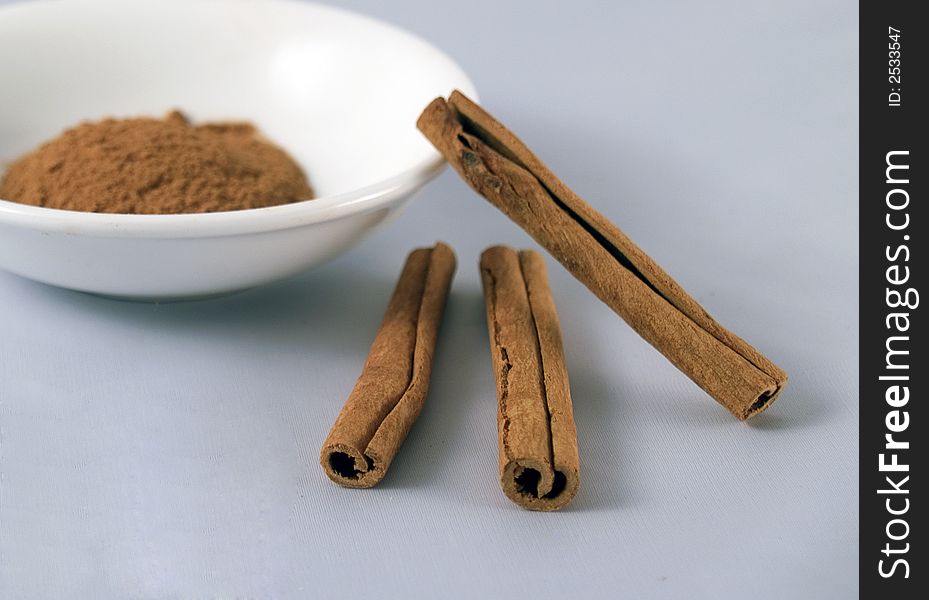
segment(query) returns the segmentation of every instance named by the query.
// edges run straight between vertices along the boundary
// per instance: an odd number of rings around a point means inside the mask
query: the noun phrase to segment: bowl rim
[[[100,237],[172,238],[192,238],[247,234],[294,228],[376,210],[410,194],[438,175],[447,164],[437,149],[429,148],[430,156],[407,169],[379,181],[348,191],[290,203],[258,208],[200,213],[146,214],[88,212],[36,206],[0,198],[0,226],[10,226],[51,233]],[[356,11],[319,2],[296,2],[292,0],[275,0],[278,4],[305,6],[349,15],[376,24],[417,40],[458,70],[462,78],[458,86],[473,98],[478,98],[473,81],[458,63],[431,42],[413,32],[387,21]],[[42,2],[0,6],[2,10],[22,9],[37,4],[52,4],[63,0],[46,0]],[[95,0],[87,0],[86,4],[93,4]]]

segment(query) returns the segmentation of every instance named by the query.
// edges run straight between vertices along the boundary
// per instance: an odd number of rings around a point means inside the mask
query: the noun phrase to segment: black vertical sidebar
[[[929,575],[924,546],[929,539],[924,530],[927,497],[914,491],[926,487],[927,474],[915,454],[926,455],[929,444],[928,411],[921,406],[929,400],[929,361],[925,352],[927,330],[922,301],[929,302],[929,295],[919,298],[927,279],[925,185],[929,155],[924,151],[926,130],[919,127],[921,113],[928,111],[925,80],[929,75],[925,51],[929,24],[916,16],[918,3],[866,0],[860,6],[859,49],[860,150],[859,154],[860,348],[860,584],[862,597],[902,599],[924,597],[916,591],[925,588]]]

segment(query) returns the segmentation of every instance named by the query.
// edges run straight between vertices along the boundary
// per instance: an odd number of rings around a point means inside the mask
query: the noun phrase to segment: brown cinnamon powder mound
[[[80,124],[13,162],[0,182],[0,198],[43,207],[93,212],[154,214],[211,212],[255,208],[289,203],[312,198],[313,192],[302,170],[286,152],[263,139],[252,124],[244,123],[222,123],[191,125],[184,115],[176,110],[163,119],[148,118],[110,119]]]

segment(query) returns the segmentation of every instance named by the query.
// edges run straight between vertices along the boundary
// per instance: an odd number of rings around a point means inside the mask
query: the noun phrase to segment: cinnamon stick
[[[787,374],[743,340],[719,324],[658,265],[613,224],[562,183],[514,134],[457,90],[446,100],[438,97],[420,115],[417,125],[470,186],[521,226],[576,277],[682,371],[739,419],[748,419],[769,407],[787,382]]]
[[[575,497],[580,483],[579,457],[567,371],[565,366],[559,322],[549,287],[543,257],[530,249],[519,252],[505,246],[494,246],[483,252],[480,259],[491,351],[497,385],[498,417],[499,470],[502,489],[510,500],[526,509],[548,511],[562,508]]]
[[[432,248],[419,248],[409,254],[361,374],[322,447],[320,460],[323,470],[332,481],[345,487],[369,488],[381,481],[421,410],[427,393],[438,332],[456,262],[455,254],[449,246],[439,242]]]

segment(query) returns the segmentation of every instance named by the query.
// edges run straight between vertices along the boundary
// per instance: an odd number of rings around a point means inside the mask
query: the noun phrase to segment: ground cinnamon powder
[[[302,170],[286,152],[263,139],[252,124],[244,123],[221,123],[193,125],[176,110],[163,119],[148,118],[110,119],[80,124],[13,162],[0,182],[0,198],[43,207],[93,212],[161,214],[210,212],[264,207],[313,198],[313,192]]]

